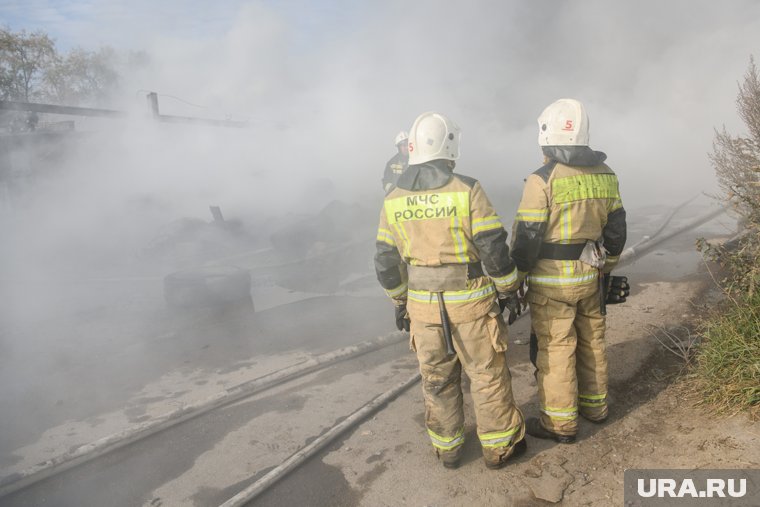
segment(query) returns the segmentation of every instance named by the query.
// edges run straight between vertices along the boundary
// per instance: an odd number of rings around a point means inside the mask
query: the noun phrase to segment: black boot
[[[538,418],[532,417],[526,420],[526,432],[530,435],[536,438],[547,439],[552,439],[559,443],[569,444],[574,443],[576,439],[576,435],[564,435],[558,434],[544,428]]]

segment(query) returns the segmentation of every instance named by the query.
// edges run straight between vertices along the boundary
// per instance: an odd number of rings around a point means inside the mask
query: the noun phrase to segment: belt
[[[542,243],[538,256],[540,259],[561,260],[578,260],[587,243],[572,244],[546,243]]]

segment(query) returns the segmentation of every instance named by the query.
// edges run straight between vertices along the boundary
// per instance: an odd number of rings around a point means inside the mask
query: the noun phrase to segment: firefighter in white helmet
[[[507,326],[501,315],[505,306],[516,307],[517,272],[509,254],[507,235],[497,214],[477,180],[452,172],[459,155],[460,130],[449,118],[430,111],[419,116],[412,127],[409,139],[409,166],[385,198],[377,235],[375,263],[378,279],[395,304],[397,327],[411,332],[410,345],[417,355],[423,380],[427,430],[437,456],[447,468],[458,466],[464,442],[463,396],[460,382],[462,368],[471,380],[471,390],[477,423],[477,433],[488,468],[501,468],[509,457],[525,451],[523,415],[514,403],[510,374],[506,364]]]
[[[395,138],[395,145],[398,151],[386,164],[382,180],[383,188],[386,194],[394,187],[399,177],[407,169],[409,157],[408,144],[408,133],[405,131],[400,131]]]
[[[532,326],[538,341],[537,367],[540,418],[529,418],[526,423],[528,434],[565,443],[574,443],[578,427],[578,414],[595,423],[604,422],[608,416],[607,398],[608,378],[603,309],[605,293],[602,282],[618,261],[626,240],[626,214],[622,204],[616,175],[605,162],[606,154],[589,149],[589,121],[584,106],[576,99],[560,99],[547,107],[538,118],[540,144],[546,164],[527,178],[514,225],[512,256],[522,277],[527,275],[528,290],[526,297],[531,309]]]

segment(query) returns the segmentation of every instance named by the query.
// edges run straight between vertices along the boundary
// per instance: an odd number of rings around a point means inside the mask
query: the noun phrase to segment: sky
[[[673,205],[697,194],[716,190],[708,156],[716,127],[743,132],[734,108],[737,88],[752,55],[760,54],[760,1],[739,0],[726,4],[704,0],[619,2],[495,1],[287,1],[79,1],[26,0],[0,2],[0,22],[15,30],[46,30],[62,49],[112,46],[121,52],[145,51],[149,64],[127,70],[112,106],[145,114],[145,91],[157,91],[163,113],[250,120],[252,128],[233,133],[219,129],[161,129],[136,123],[119,127],[118,142],[109,139],[107,152],[85,155],[94,172],[85,176],[94,201],[109,196],[101,205],[119,215],[118,204],[146,196],[159,199],[177,215],[189,215],[215,201],[240,213],[314,212],[334,198],[378,207],[382,197],[380,180],[385,162],[394,154],[393,139],[399,130],[408,129],[417,115],[430,109],[448,114],[462,128],[462,154],[456,170],[479,179],[502,215],[513,215],[524,178],[543,163],[537,141],[537,117],[545,106],[562,96],[580,99],[587,107],[592,148],[604,151],[621,182],[621,193],[628,209],[651,204]]]

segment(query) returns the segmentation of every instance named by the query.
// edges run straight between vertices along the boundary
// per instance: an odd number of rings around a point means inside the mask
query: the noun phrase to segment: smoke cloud
[[[448,113],[464,129],[460,171],[482,179],[488,193],[507,196],[519,193],[523,178],[542,163],[535,137],[537,115],[549,103],[560,97],[575,97],[586,104],[591,120],[591,146],[608,153],[610,165],[619,173],[627,206],[650,202],[673,202],[715,186],[707,157],[715,126],[738,127],[733,101],[737,82],[759,45],[754,35],[760,27],[760,6],[748,0],[727,8],[708,1],[643,2],[616,6],[600,0],[568,5],[549,2],[474,2],[464,7],[455,2],[387,2],[365,5],[337,1],[318,8],[306,1],[236,3],[219,10],[170,2],[157,8],[142,1],[128,9],[110,3],[72,21],[75,5],[56,13],[52,6],[34,2],[29,9],[59,24],[40,27],[85,48],[104,43],[148,52],[149,64],[126,76],[116,105],[144,115],[143,90],[158,91],[163,113],[250,120],[252,128],[235,132],[228,129],[126,126],[118,143],[109,143],[110,170],[102,178],[105,185],[116,180],[123,195],[151,191],[185,211],[215,198],[233,206],[312,210],[334,198],[379,200],[379,180],[384,163],[393,153],[392,139],[398,130],[408,128],[418,113],[432,109]],[[326,196],[306,192],[318,180],[331,180]],[[506,214],[512,214],[515,202],[496,204]],[[120,203],[108,195],[106,206]]]
[[[394,152],[393,137],[421,112],[432,109],[449,114],[463,129],[460,172],[479,178],[507,223],[514,213],[524,177],[542,164],[536,140],[536,117],[545,106],[561,96],[583,100],[591,118],[591,147],[608,153],[608,162],[618,174],[626,207],[679,202],[698,193],[714,191],[715,183],[707,156],[715,127],[741,130],[733,107],[737,81],[760,46],[754,34],[760,32],[760,4],[742,0],[728,9],[714,2],[683,1],[614,5],[599,0],[564,5],[553,2],[473,2],[464,7],[455,2],[328,3],[318,8],[304,1],[232,3],[221,9],[170,1],[159,7],[139,1],[128,9],[115,3],[93,6],[39,2],[6,5],[2,10],[26,28],[47,30],[65,45],[93,48],[107,43],[122,51],[145,50],[146,63],[128,68],[112,107],[130,111],[130,120],[76,120],[83,138],[45,175],[4,220],[13,248],[5,252],[16,275],[26,266],[56,266],[64,250],[90,268],[99,251],[107,265],[119,256],[128,259],[156,233],[157,226],[180,217],[208,218],[207,205],[214,204],[267,234],[278,223],[317,212],[334,198],[379,210],[383,164]],[[158,91],[161,113],[249,121],[247,129],[153,123],[145,99],[146,91]]]

